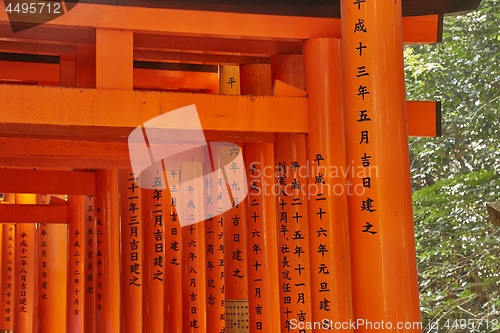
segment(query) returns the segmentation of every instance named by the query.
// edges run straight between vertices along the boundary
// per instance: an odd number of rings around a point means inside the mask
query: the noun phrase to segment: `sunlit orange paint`
[[[116,127],[134,127],[159,115],[159,110],[168,111],[188,105],[195,104],[204,130],[247,132],[284,132],[303,133],[307,132],[307,99],[302,97],[282,97],[264,96],[254,97],[234,95],[197,94],[166,92],[160,93],[148,91],[134,91],[99,89],[53,88],[28,86],[0,85],[0,94],[5,108],[12,111],[2,115],[2,120],[7,123],[47,125],[109,127],[111,131]],[[33,105],[37,105],[36,116],[26,110],[33,110]],[[75,117],[79,119],[75,125]],[[289,117],[290,112],[294,117]],[[213,112],[216,107],[217,113]]]
[[[243,311],[236,311],[237,307],[243,306],[247,306],[248,298],[248,276],[247,257],[248,253],[247,246],[247,234],[246,225],[247,221],[246,210],[246,201],[242,202],[235,201],[231,209],[220,215],[221,223],[223,228],[224,266],[224,294],[226,311],[225,324],[226,328],[229,332],[237,330],[247,331],[248,324],[244,316],[239,316]],[[241,91],[241,83],[240,70],[239,66],[220,66],[219,94],[235,95],[239,95]],[[224,148],[216,148],[217,156],[225,156],[229,152]],[[215,164],[220,168],[223,163],[219,159]],[[244,184],[237,185],[241,188]],[[241,169],[245,166],[237,166]]]
[[[165,321],[166,332],[171,333],[182,333],[184,320],[183,307],[183,301],[185,290],[182,283],[184,275],[183,266],[183,252],[185,242],[182,239],[182,229],[179,222],[175,208],[176,200],[178,196],[179,184],[179,170],[167,170],[166,174],[169,191],[164,191],[163,202],[165,213],[165,279],[169,282],[165,284],[165,305],[165,316],[168,320]]]
[[[132,31],[128,31],[109,29],[96,29],[96,87],[99,88],[132,90],[133,86],[133,35]]]
[[[277,196],[277,220],[279,249],[280,291],[281,333],[287,332],[294,321],[312,321],[312,312],[310,274],[310,259],[311,251],[308,240],[310,232],[308,225],[307,176],[299,171],[306,165],[307,152],[304,134],[278,134],[275,146],[275,164],[274,173],[278,187],[273,194]],[[303,59],[301,55],[281,55],[271,59],[272,80],[280,80],[297,88],[304,89]],[[309,328],[304,332],[312,332]]]
[[[143,248],[144,244],[143,233],[143,220],[141,216],[141,189],[137,186],[135,178],[131,170],[120,170],[118,173],[119,181],[121,240],[121,271],[120,275],[121,281],[121,324],[123,333],[130,333],[141,332],[143,319],[142,309],[143,299],[143,278],[144,274],[143,259]]]
[[[277,232],[275,219],[276,213],[276,197],[267,191],[274,187],[275,178],[266,171],[274,168],[274,144],[269,143],[265,144],[246,144],[243,151],[249,191],[249,195],[246,200],[247,204],[246,229],[247,227],[248,292],[249,332],[254,333],[265,331],[274,332],[280,332],[280,319],[279,293],[275,292],[275,288],[279,285]],[[271,73],[271,66],[266,64],[240,65],[241,85],[241,93],[253,95],[268,95],[272,94]]]
[[[342,98],[341,51],[339,39],[322,38],[304,41],[304,53],[306,88],[309,102],[309,132],[306,136],[308,168],[308,212],[310,232],[311,288],[313,313],[312,320],[318,322],[325,320],[334,323],[348,322],[353,319],[352,311],[349,243],[348,232],[347,192],[345,186],[345,178],[342,172],[333,173],[332,170],[345,170],[345,137],[343,129],[344,118]],[[323,247],[326,252],[318,252]]]
[[[224,219],[222,215],[216,215],[204,221],[205,243],[205,252],[206,262],[205,267],[206,271],[207,317],[207,333],[217,333],[224,332],[226,328],[225,284],[224,251]],[[223,188],[217,183],[212,182],[208,184],[207,193],[212,198],[216,198]],[[219,159],[214,159],[214,168],[218,174],[219,178],[223,176]],[[206,164],[204,172],[208,173],[213,171],[210,163]],[[214,199],[213,203],[217,205],[218,201]]]
[[[183,272],[182,279],[182,325],[184,333],[191,333],[204,332],[206,329],[206,298],[205,247],[205,231],[202,223],[195,223],[181,228],[182,236],[182,256],[181,263]],[[182,172],[180,180],[182,184],[183,176],[187,179],[200,179],[203,172],[203,168],[200,161],[196,167],[191,163],[181,167]],[[192,199],[196,202],[204,202],[203,193],[196,192],[196,197]],[[195,185],[201,188],[205,185],[201,180]],[[197,209],[201,209],[202,205],[196,205]],[[183,190],[181,185],[180,190]],[[177,318],[172,320],[178,320]]]
[[[145,184],[149,187],[141,189],[141,202],[140,213],[142,217],[144,242],[143,247],[144,254],[142,267],[143,275],[143,332],[163,333],[164,329],[164,300],[165,294],[164,287],[166,282],[165,277],[165,241],[164,237],[165,231],[164,210],[168,207],[164,207],[163,195],[164,191],[162,188],[165,183],[163,172],[161,169],[157,172],[153,171],[149,173],[145,171],[141,175],[141,184]],[[151,186],[157,186],[159,189],[150,189]]]
[[[356,190],[348,197],[351,250],[352,279],[354,316],[373,322],[419,322],[420,318],[413,224],[405,100],[401,6],[401,0],[366,1],[357,5],[350,1],[342,0],[343,32],[342,41],[347,164],[362,172],[348,174],[347,181]],[[372,332],[368,326],[358,327],[358,332]],[[408,332],[419,332],[419,329],[409,329]]]

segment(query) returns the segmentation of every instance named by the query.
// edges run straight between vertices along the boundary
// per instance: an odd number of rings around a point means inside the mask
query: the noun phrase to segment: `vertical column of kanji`
[[[248,240],[247,246],[248,256],[249,308],[249,327],[251,333],[264,332],[280,332],[280,299],[276,289],[279,285],[277,234],[276,219],[276,197],[272,194],[272,190],[275,186],[274,171],[274,147],[272,143],[247,143],[244,148],[244,159],[249,191],[248,198],[247,226]],[[272,86],[271,81],[271,67],[267,64],[249,64],[240,66],[241,84],[241,94],[271,95]]]
[[[204,180],[204,186],[206,194],[204,205],[214,212],[204,222],[206,255],[206,279],[207,311],[207,333],[221,333],[225,332],[226,323],[225,320],[225,300],[224,249],[224,238],[223,219],[221,215],[223,208],[222,199],[223,193],[226,189],[222,181],[224,176],[222,171],[219,159],[214,159],[214,176]],[[211,163],[204,163],[205,169],[205,174],[209,174],[213,171]]]
[[[48,272],[50,268],[50,264],[48,264],[47,253],[50,252],[47,237],[50,232],[47,229],[47,224],[43,223],[37,223],[37,230],[38,243],[37,254],[37,263],[38,267],[37,272],[38,287],[39,289],[38,298],[36,303],[38,307],[38,314],[45,315],[50,312],[50,304],[48,304],[48,291],[49,287],[48,276]],[[50,200],[50,195],[48,199],[46,193],[41,195],[37,195],[37,204],[48,204],[48,200]],[[43,320],[37,321],[39,329],[44,329],[47,323]]]
[[[279,235],[280,256],[279,256],[281,272],[280,285],[282,332],[312,332],[306,323],[312,320],[309,251],[309,238],[307,208],[307,174],[305,134],[277,134],[275,149],[276,176],[277,188],[274,192],[278,200],[277,214]],[[272,80],[278,79],[298,88],[304,89],[303,59],[301,55],[279,55],[271,58]]]
[[[97,183],[98,191],[97,201],[101,207],[102,235],[101,249],[102,253],[103,273],[101,280],[102,284],[102,306],[100,311],[98,303],[98,332],[120,332],[120,253],[119,240],[120,228],[118,218],[118,193],[117,170],[97,170]],[[110,89],[133,90],[133,32],[125,30],[104,29],[98,28],[96,32],[96,89]]]
[[[103,237],[103,223],[104,215],[102,211],[105,197],[105,190],[104,188],[105,184],[100,184],[100,182],[104,181],[102,176],[96,175],[96,182],[95,215],[96,226],[95,231],[96,252],[95,265],[95,326],[95,333],[104,333],[103,325],[105,321],[103,313],[104,279],[103,275],[104,273],[104,257],[105,249]]]
[[[205,271],[204,230],[203,224],[195,222],[203,218],[203,167],[201,162],[197,163],[189,163],[181,162],[179,190],[179,195],[176,210],[179,212],[182,208],[182,214],[188,216],[187,221],[189,225],[182,227],[182,235],[183,249],[182,253],[183,277],[182,285],[183,289],[183,332],[190,333],[206,332],[206,295],[205,280],[206,276]]]
[[[15,228],[14,224],[4,224],[2,227],[2,249],[1,264],[2,268],[1,275],[1,283],[0,287],[2,291],[0,298],[0,328],[6,331],[13,331],[14,311],[14,278],[16,273],[14,265],[15,251]]]
[[[166,212],[165,219],[165,279],[167,282],[165,285],[165,324],[166,332],[171,333],[181,333],[183,326],[183,305],[182,301],[183,293],[188,292],[183,288],[182,253],[182,236],[181,228],[175,208],[178,199],[179,183],[179,170],[167,170],[166,174],[169,191],[164,191],[163,200],[163,206]]]
[[[239,203],[237,197],[233,203],[233,208],[221,215],[224,233],[224,254],[225,288],[224,288],[226,312],[226,329],[229,333],[234,332],[248,332],[248,299],[247,250],[246,246],[247,240],[245,202]],[[239,66],[220,66],[219,93],[229,95],[240,95],[240,77]],[[244,172],[244,166],[232,161],[230,173],[239,173]],[[241,190],[242,185],[235,182],[227,183],[229,190],[235,193]],[[223,147],[219,147],[218,150],[219,157],[227,153]],[[229,154],[233,154],[241,148],[235,147]]]
[[[308,211],[310,231],[311,261],[311,281],[313,312],[312,318],[314,322],[324,321],[324,328],[348,322],[353,319],[352,314],[349,236],[347,205],[345,149],[344,118],[342,99],[341,54],[340,40],[331,38],[319,38],[305,41],[304,46],[305,74],[309,111],[308,115],[310,130],[306,136],[308,159],[308,180],[309,186]]]
[[[85,197],[80,195],[68,195],[69,212],[68,216],[69,220],[68,230],[69,242],[69,248],[67,280],[68,289],[67,296],[67,307],[66,309],[67,319],[66,332],[84,333],[84,306],[85,284],[85,259],[86,255],[85,230],[86,232],[85,224],[86,222],[85,217]]]
[[[97,277],[97,230],[94,205],[95,205],[95,196],[87,196],[85,199],[85,218],[84,237],[86,254],[85,252],[84,285],[85,292],[84,301],[84,329],[85,333],[92,333],[96,332],[96,293],[97,287],[96,283]]]
[[[95,332],[95,313],[96,309],[95,305],[96,300],[95,295],[96,286],[95,282],[96,254],[96,242],[95,237],[96,229],[94,211],[94,196],[85,197],[85,222],[83,236],[83,240],[85,244],[83,283],[84,289],[83,304],[84,330],[86,333]],[[76,87],[95,88],[96,66],[96,52],[95,45],[83,44],[76,44]],[[64,82],[61,79],[61,84]]]
[[[69,213],[68,236],[69,240],[68,245],[68,259],[67,286],[66,331],[70,332],[80,333],[84,333],[84,316],[85,280],[85,259],[86,255],[85,244],[85,196],[80,196],[72,195],[68,197]],[[77,55],[68,55],[60,55],[60,86],[69,87],[75,87],[77,83],[77,71],[76,67],[77,59]]]
[[[96,175],[96,208],[97,268],[96,305],[97,309],[96,318],[97,327],[95,332],[110,333],[120,331],[120,246],[119,241],[120,229],[118,215],[118,176],[116,170],[97,170]]]
[[[143,221],[141,217],[141,190],[136,183],[136,180],[131,170],[119,170],[120,213],[121,229],[121,262],[122,266],[121,275],[121,305],[122,309],[121,320],[123,333],[139,333],[142,331],[143,277]]]
[[[35,223],[21,223],[16,225],[15,249],[16,254],[15,258],[14,289],[15,294],[14,301],[15,306],[13,319],[14,321],[13,330],[17,333],[32,333],[36,328],[34,321],[35,301],[37,294],[37,267],[36,248],[37,242],[36,237],[37,232]],[[36,204],[36,194],[16,194],[16,204]]]
[[[144,278],[143,283],[144,287],[143,310],[143,328],[144,332],[158,333],[163,333],[164,329],[164,270],[163,265],[165,254],[163,211],[163,193],[162,189],[166,184],[160,163],[160,170],[150,170],[144,171],[141,175],[141,186],[146,185],[141,191],[142,198],[141,203],[142,218],[144,225],[144,259],[143,266]]]
[[[245,172],[245,166],[236,162],[229,162],[234,154],[236,156],[242,153],[240,146],[229,147],[225,146],[223,147],[217,147],[218,155],[220,159],[219,165],[227,171],[226,178],[228,182],[228,186],[233,198],[233,207],[222,215],[223,225],[224,261],[224,266],[225,286],[224,290],[226,311],[226,329],[230,332],[249,332],[248,301],[248,290],[247,227],[247,216],[246,201],[240,202],[241,194],[247,184],[243,184],[242,179],[231,179],[231,177]]]
[[[49,224],[40,223],[38,230],[39,247],[38,248],[38,276],[40,292],[38,299],[38,329],[40,333],[47,333],[56,331],[62,327],[66,327],[68,255],[68,229],[67,224]],[[44,205],[52,204],[67,205],[64,196],[55,196],[42,194],[37,196],[37,203]],[[74,261],[69,263],[69,267],[72,268],[80,264],[80,259],[78,258]],[[78,296],[81,292],[80,287],[70,291],[74,293]]]
[[[407,136],[407,122],[405,110],[405,96],[402,43],[402,0],[342,0],[342,35],[347,163],[355,167],[357,172],[348,174],[348,181],[354,191],[349,197],[349,211],[352,265],[354,316],[372,322],[386,322],[385,331],[392,331],[389,326],[401,322],[418,322],[420,319],[411,198],[411,193]],[[357,328],[360,333],[372,331],[368,324]]]

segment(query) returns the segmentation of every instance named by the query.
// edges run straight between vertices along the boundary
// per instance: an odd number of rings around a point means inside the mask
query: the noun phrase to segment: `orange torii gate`
[[[428,3],[412,0],[277,1],[267,5],[244,0],[229,4],[218,1],[172,1],[165,3],[132,0],[67,2],[63,15],[23,15],[23,8],[6,0],[0,12],[0,179],[1,204],[0,332],[207,332],[316,332],[329,327],[350,332],[394,331],[421,332],[413,229],[407,136],[440,136],[440,102],[405,100],[402,46],[406,43],[439,43],[444,14],[474,10],[478,0],[441,0]],[[195,203],[221,198],[225,181],[229,190],[248,187],[249,194],[244,201],[233,200],[234,208],[185,227],[181,218],[182,164],[161,168],[146,178],[153,188],[140,188],[146,177],[134,174],[127,138],[135,128],[153,118],[194,103],[207,142],[235,142],[228,155],[243,155],[245,164],[231,166],[247,176],[247,184],[228,181],[220,147],[218,160],[196,155],[192,178],[209,168],[218,170],[218,182],[199,184],[209,191]],[[177,124],[163,124],[162,129],[177,130]],[[151,155],[155,142],[146,143]]]

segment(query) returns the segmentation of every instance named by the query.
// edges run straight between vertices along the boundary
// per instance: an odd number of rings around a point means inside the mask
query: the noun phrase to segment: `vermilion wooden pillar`
[[[205,262],[204,228],[201,222],[182,227],[182,239],[183,243],[182,260],[183,271],[182,290],[182,303],[183,315],[182,320],[183,332],[188,333],[193,333],[206,332],[206,311]],[[181,197],[188,192],[186,186],[181,185],[188,180],[199,179],[201,180],[195,183],[197,188],[202,188],[204,185],[201,179],[203,172],[202,164],[188,163],[186,165],[182,162],[180,177],[179,189]],[[197,211],[197,216],[203,216],[201,211],[204,198],[201,190],[190,193],[189,198],[194,204]]]
[[[97,327],[96,332],[109,333],[120,331],[120,246],[119,241],[120,229],[118,215],[118,176],[116,170],[98,170],[96,173],[96,201],[97,259],[96,274],[97,278],[96,297],[96,303],[97,311],[96,316]]]
[[[84,329],[85,333],[92,333],[96,332],[96,295],[97,263],[96,259],[97,253],[97,235],[95,215],[95,197],[91,196],[85,198],[85,226],[83,235],[85,244],[85,255],[84,259],[85,263],[84,272]],[[96,84],[96,49],[95,45],[77,43],[76,48],[76,86],[84,88],[95,88]]]
[[[68,258],[67,283],[68,288],[66,313],[67,319],[66,332],[84,333],[84,301],[86,292],[85,287],[85,258],[87,255],[86,248],[85,233],[87,230],[85,225],[86,221],[85,210],[85,197],[80,195],[68,195],[69,214],[68,237],[69,241],[68,246]]]
[[[133,86],[133,32],[129,31],[100,28],[96,30],[96,87],[99,88],[132,90]]]
[[[224,235],[224,282],[225,286],[224,291],[226,311],[226,329],[230,332],[239,331],[244,332],[248,332],[248,278],[247,255],[246,202],[238,202],[236,197],[233,208],[221,215],[223,225]],[[240,80],[239,66],[220,66],[219,94],[237,95],[240,94],[241,85]],[[230,154],[229,149],[220,147],[217,150],[221,161]],[[242,190],[244,184],[238,184],[228,184],[228,189],[232,189],[236,193]],[[235,165],[234,172],[244,172],[244,166]]]
[[[420,321],[411,196],[404,76],[403,68],[402,17],[401,0],[356,1],[342,0],[342,36],[347,164],[353,166],[357,172],[348,174],[348,183],[353,191],[349,198],[349,211],[353,288],[354,316],[372,322],[416,322]],[[373,332],[368,326],[358,327],[358,332]],[[421,330],[413,329],[405,332],[415,332]],[[395,330],[387,329],[382,331],[391,332]]]
[[[97,220],[98,240],[98,257],[101,250],[102,257],[97,258],[98,279],[97,284],[97,332],[108,333],[120,331],[120,246],[119,242],[120,228],[118,218],[118,176],[116,170],[97,170],[97,183],[96,206],[101,209],[100,216],[96,216]],[[96,33],[96,88],[131,90],[133,86],[133,32],[129,31],[97,28]],[[101,266],[98,265],[101,258]]]
[[[205,236],[206,274],[207,310],[207,333],[218,333],[225,332],[226,327],[225,316],[225,286],[224,263],[224,220],[222,215],[217,215],[204,221]],[[210,199],[212,205],[217,205],[218,209],[222,210],[222,203],[217,199],[220,193],[225,190],[225,186],[221,183],[212,180],[205,184],[205,190]],[[220,159],[214,159],[214,168],[218,174],[218,180],[224,177],[222,172]],[[205,174],[212,173],[212,168],[211,163],[205,163]]]
[[[2,248],[1,267],[2,265],[1,274],[1,283],[0,287],[2,291],[0,298],[0,328],[6,331],[10,331],[13,329],[14,317],[14,298],[15,294],[14,283],[15,271],[14,262],[16,253],[15,244],[15,225],[11,224],[4,224],[2,227]]]
[[[132,333],[141,332],[143,319],[142,311],[143,297],[143,278],[144,274],[143,265],[143,248],[144,244],[143,235],[143,221],[141,215],[141,190],[138,186],[131,170],[119,170],[119,177],[121,238],[121,262],[122,266],[121,275],[121,314],[122,332],[127,333]]]
[[[15,261],[15,270],[14,279],[15,283],[14,290],[15,294],[14,301],[14,325],[13,330],[17,333],[31,333],[37,328],[34,320],[35,314],[35,302],[37,299],[37,268],[36,247],[37,243],[36,236],[36,227],[35,223],[26,224],[16,224],[16,233],[15,250],[16,254]],[[36,204],[36,194],[16,194],[16,204]]]
[[[175,209],[178,197],[180,185],[179,170],[167,170],[167,179],[169,191],[164,191],[163,202],[164,209],[167,213],[166,217],[165,240],[165,251],[166,255],[165,260],[165,279],[169,282],[165,284],[165,324],[166,332],[171,333],[182,333],[184,319],[183,314],[183,293],[186,292],[183,288],[183,274],[182,255],[183,249],[182,230]]]
[[[305,134],[277,134],[275,149],[276,181],[278,185],[275,191],[278,200],[277,213],[280,254],[280,275],[281,331],[284,333],[302,322],[312,321],[312,313],[310,275],[310,251],[317,251],[309,248],[308,208],[307,193],[307,174],[303,171],[307,164]],[[297,88],[304,89],[304,80],[303,59],[301,55],[279,55],[271,58],[272,79],[282,81]],[[300,332],[310,332],[310,330],[304,330]]]
[[[68,230],[66,224],[48,224],[40,223],[38,226],[38,281],[39,285],[38,306],[38,331],[42,333],[56,332],[62,327],[66,327],[67,290],[68,252]],[[52,200],[59,201],[59,204],[65,204],[64,200],[55,196],[42,194],[37,196],[37,204],[50,204]],[[70,292],[75,293],[76,297],[83,293],[79,286],[71,289]],[[72,268],[80,266],[80,259],[78,258],[68,264]]]
[[[342,98],[341,52],[340,39],[319,38],[305,41],[303,46],[306,84],[309,104],[309,131],[306,136],[308,163],[308,213],[310,230],[311,262],[312,318],[316,323],[325,320],[330,324],[350,322],[353,318],[352,313],[349,237],[347,203],[346,172],[345,153],[344,116]],[[345,329],[346,333],[353,329]]]
[[[164,269],[165,249],[164,232],[165,234],[163,207],[163,192],[162,188],[166,185],[162,168],[156,171],[146,171],[141,174],[141,184],[148,184],[148,189],[143,188],[141,191],[141,213],[143,225],[144,242],[143,273],[144,296],[143,301],[143,332],[163,333],[164,329],[164,284],[165,280]],[[158,187],[155,189],[149,189],[149,186],[154,187]]]
[[[85,289],[85,258],[86,254],[85,245],[85,197],[81,196],[72,195],[68,197],[69,213],[68,219],[69,223],[67,227],[68,233],[68,254],[67,273],[66,312],[66,330],[77,333],[84,333],[84,300],[86,292]],[[60,86],[69,87],[75,87],[77,83],[77,55],[60,55]]]
[[[96,46],[88,44],[77,44],[76,67],[76,86],[84,88],[95,88],[96,84]]]
[[[60,80],[59,85],[65,87],[76,87],[76,55],[60,55]]]
[[[248,241],[247,245],[248,259],[249,309],[249,329],[251,333],[264,332],[280,332],[280,299],[276,289],[279,285],[279,272],[276,215],[276,197],[271,190],[275,188],[274,167],[274,145],[270,143],[260,143],[250,144],[246,143],[244,149],[244,158],[249,190],[247,201],[248,205],[247,218],[247,229]],[[241,94],[262,95],[271,95],[272,90],[271,77],[271,67],[267,64],[248,64],[240,66],[241,88]]]
[[[86,245],[85,246],[86,251],[85,256],[84,285],[85,289],[84,304],[84,329],[85,333],[92,333],[96,332],[96,312],[97,268],[97,229],[95,215],[95,197],[91,196],[87,196],[85,199],[85,229],[84,237]]]

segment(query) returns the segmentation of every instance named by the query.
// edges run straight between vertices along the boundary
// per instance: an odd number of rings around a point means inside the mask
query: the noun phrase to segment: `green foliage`
[[[421,306],[424,328],[431,322],[460,319],[500,319],[500,230],[491,225],[486,214],[485,202],[500,200],[500,11],[495,0],[483,0],[479,10],[460,16],[446,17],[442,43],[434,45],[412,45],[405,48],[405,71],[407,82],[407,98],[413,100],[442,100],[443,136],[439,138],[414,138],[410,140],[410,147],[418,263],[420,275]],[[474,329],[448,328],[441,327],[438,332],[488,332],[483,325]]]

